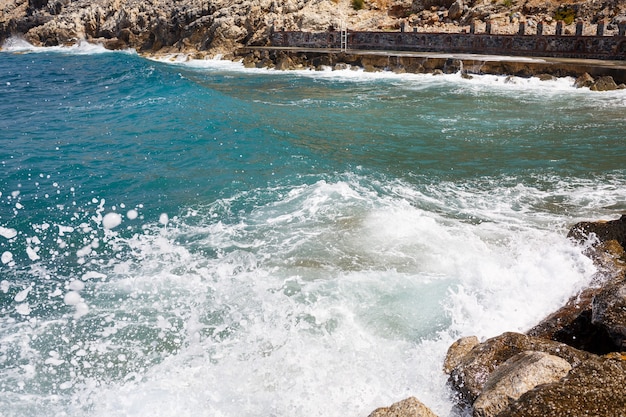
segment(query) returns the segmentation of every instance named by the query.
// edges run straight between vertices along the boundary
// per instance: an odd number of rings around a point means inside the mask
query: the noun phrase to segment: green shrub
[[[573,23],[575,19],[576,15],[576,11],[572,8],[566,7],[559,7],[556,11],[554,17],[554,19],[558,21],[560,20],[564,22],[564,24],[568,25]]]
[[[510,8],[512,6],[513,2],[512,0],[503,0],[503,6],[507,8]]]
[[[351,3],[354,10],[360,10],[364,8],[364,0],[351,0]]]

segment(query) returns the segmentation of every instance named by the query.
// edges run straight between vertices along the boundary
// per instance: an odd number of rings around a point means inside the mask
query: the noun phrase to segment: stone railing
[[[487,24],[485,33],[475,33],[474,25],[470,25],[469,33],[432,33],[420,32],[415,29],[411,32],[404,31],[401,25],[401,32],[362,32],[350,31],[344,32],[333,30],[323,32],[274,31],[271,36],[272,47],[327,48],[351,50],[372,50],[461,53],[499,55],[536,56],[567,58],[614,60],[626,60],[626,24],[619,24],[619,34],[612,36],[604,36],[604,25],[601,21],[597,26],[596,36],[583,36],[583,23],[577,23],[575,35],[562,35],[562,24],[557,22],[554,36],[543,34],[543,23],[538,23],[535,34],[526,34],[525,22],[520,22],[518,34],[491,34],[491,24]]]

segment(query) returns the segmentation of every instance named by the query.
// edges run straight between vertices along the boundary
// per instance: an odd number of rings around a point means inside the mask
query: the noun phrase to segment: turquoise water
[[[216,61],[150,61],[128,52],[111,53],[95,47],[40,49],[11,45],[0,54],[0,359],[0,405],[3,415],[65,416],[367,416],[372,410],[414,394],[441,416],[455,415],[441,366],[447,348],[457,337],[474,334],[483,339],[507,331],[525,331],[590,280],[596,269],[565,236],[570,225],[582,219],[615,218],[626,210],[625,91],[598,93],[574,89],[570,78],[551,82],[487,76],[466,80],[458,76],[368,74],[357,71],[283,72],[244,69],[238,64]]]

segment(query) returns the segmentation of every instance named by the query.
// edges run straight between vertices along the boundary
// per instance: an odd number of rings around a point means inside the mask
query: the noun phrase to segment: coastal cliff
[[[240,46],[267,45],[272,28],[291,30],[321,31],[344,24],[352,30],[398,30],[402,22],[427,32],[460,32],[471,22],[481,25],[489,20],[498,33],[515,33],[519,20],[525,20],[529,28],[540,22],[552,23],[559,19],[565,23],[564,34],[573,33],[575,21],[585,21],[588,29],[600,20],[607,23],[607,35],[617,31],[617,25],[626,20],[626,3],[618,0],[571,0],[567,1],[513,0],[255,0],[183,0],[174,2],[162,0],[0,0],[0,43],[12,37],[21,37],[33,44],[45,46],[72,44],[83,40],[100,43],[111,49],[133,48],[143,53],[185,53],[212,56],[220,55],[229,58]]]

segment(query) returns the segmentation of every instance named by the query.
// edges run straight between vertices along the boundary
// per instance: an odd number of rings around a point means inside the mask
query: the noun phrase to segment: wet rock
[[[505,410],[497,417],[536,417],[557,416],[580,417],[598,416],[607,417],[622,417],[626,408],[626,364],[623,360],[595,356],[573,367],[566,377],[557,382],[541,385],[532,390],[525,393]]]
[[[619,219],[608,221],[584,222],[579,222],[571,228],[567,236],[580,242],[583,242],[590,238],[597,238],[597,243],[606,242],[610,240],[616,240],[622,247],[626,247],[626,215],[622,215]]]
[[[509,359],[518,354],[525,351],[534,351],[547,353],[561,358],[567,361],[570,365],[575,366],[588,359],[592,354],[572,348],[566,344],[525,335],[518,333],[508,332],[490,339],[476,346],[466,355],[462,358],[458,366],[453,369],[450,375],[449,382],[468,402],[473,403],[483,390],[486,382],[494,370]]]
[[[589,90],[596,91],[609,91],[616,90],[618,87],[614,80],[611,76],[603,76],[596,80]]]
[[[410,397],[406,399],[393,404],[389,407],[385,407],[379,408],[372,412],[368,417],[438,417],[431,410],[414,397]]]
[[[458,366],[463,358],[476,346],[480,343],[476,336],[470,336],[461,338],[454,342],[448,349],[443,368],[446,374],[450,374],[454,368]]]
[[[587,73],[585,73],[576,78],[574,85],[577,88],[585,88],[583,87],[589,88],[593,85],[595,81],[593,77]]]
[[[626,283],[625,281],[611,283],[605,286],[594,296],[592,304],[592,324],[605,330],[613,342],[617,350],[626,350]]]
[[[592,323],[592,301],[595,295],[600,291],[602,287],[595,286],[586,289],[569,299],[565,305],[547,317],[527,332],[529,336],[542,338],[564,343],[577,349],[597,354],[604,354],[616,350],[614,343],[606,331]]]
[[[543,73],[545,74],[538,74],[537,77],[540,81],[553,81],[558,80],[556,79],[558,78],[551,74],[547,74]]]
[[[556,356],[541,352],[525,351],[512,357],[502,364],[488,377],[483,390],[473,405],[475,417],[495,417],[498,413],[507,408],[511,401],[517,400],[520,396],[539,385],[558,381],[566,375],[573,367],[565,360]]]

